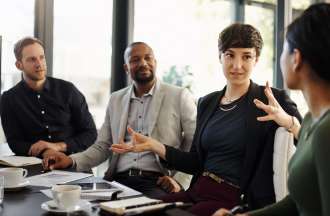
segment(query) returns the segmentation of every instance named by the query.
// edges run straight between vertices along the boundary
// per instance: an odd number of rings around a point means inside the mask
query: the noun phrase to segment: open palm
[[[258,122],[259,121],[271,121],[271,120],[275,121],[278,125],[283,127],[288,128],[291,122],[291,116],[286,113],[280,105],[274,96],[270,87],[269,86],[268,82],[267,81],[266,86],[264,91],[268,100],[268,104],[265,104],[261,101],[257,99],[253,99],[256,106],[260,109],[261,109],[267,113],[267,115],[261,117],[257,117]]]
[[[152,147],[151,143],[153,140],[152,138],[148,137],[136,132],[130,127],[128,127],[127,130],[128,132],[131,136],[131,141],[126,143],[122,140],[117,144],[112,144],[110,149],[114,152],[121,154],[128,152],[137,152],[150,151]]]

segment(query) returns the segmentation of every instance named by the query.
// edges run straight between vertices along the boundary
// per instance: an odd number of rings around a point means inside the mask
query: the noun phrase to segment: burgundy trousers
[[[223,182],[219,183],[206,176],[200,176],[194,185],[186,191],[172,194],[160,198],[166,202],[186,202],[194,204],[188,211],[195,215],[202,216],[211,216],[214,212],[220,208],[230,209],[239,204],[239,189],[229,185]]]

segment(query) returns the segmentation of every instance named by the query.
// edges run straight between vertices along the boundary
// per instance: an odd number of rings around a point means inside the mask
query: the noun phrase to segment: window
[[[313,0],[291,0],[292,8],[292,16],[293,20],[296,18],[306,9],[312,4],[313,4]]]
[[[234,1],[216,0],[169,0],[165,1],[161,0],[139,0],[135,1],[134,34],[134,41],[143,41],[149,44],[154,50],[156,58],[158,62],[157,76],[164,81],[174,84],[188,87],[194,94],[197,98],[213,91],[222,89],[226,83],[223,75],[222,75],[217,43],[218,35],[223,29],[233,22],[234,18]]]
[[[308,107],[301,91],[299,90],[291,90],[290,92],[290,96],[296,103],[298,107],[298,109],[302,116],[303,116],[307,113],[308,109]],[[297,18],[299,15],[313,3],[313,0],[292,0],[292,7],[293,19]]]
[[[247,0],[247,3],[252,2],[267,3],[276,4],[276,0],[252,0],[254,1],[251,0]]]
[[[245,5],[245,23],[252,25],[259,30],[264,41],[264,45],[258,62],[256,68],[252,74],[251,78],[257,83],[263,85],[268,81],[270,85],[272,85],[273,79],[273,74],[275,61],[274,52],[274,31],[275,26],[274,22],[275,6],[271,4],[267,7],[262,7],[258,5]]]
[[[112,19],[112,1],[106,0],[56,0],[54,3],[54,31],[53,76],[59,78],[73,82],[80,91],[85,95],[90,111],[94,118],[97,128],[99,128],[103,122],[107,103],[109,98],[110,88],[111,45]]]
[[[292,8],[296,10],[303,10],[307,9],[310,5],[314,3],[315,0],[291,0]]]
[[[13,51],[15,43],[22,38],[26,36],[33,36],[34,26],[34,16],[35,0],[11,0],[9,1],[1,1],[0,14],[0,34],[2,38],[2,42],[1,81],[1,92],[5,91],[12,87],[21,80],[21,72],[16,68],[15,63],[16,60]]]

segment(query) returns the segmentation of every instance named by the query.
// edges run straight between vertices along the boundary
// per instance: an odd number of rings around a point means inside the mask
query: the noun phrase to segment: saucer
[[[23,188],[29,185],[31,183],[27,180],[26,180],[22,182],[17,185],[13,186],[5,186],[4,189],[7,190],[18,190]]]
[[[41,208],[44,210],[49,212],[64,213],[76,211],[90,210],[92,205],[91,204],[91,203],[86,200],[80,200],[79,202],[73,210],[68,210],[59,208],[54,200],[50,200],[41,204]]]

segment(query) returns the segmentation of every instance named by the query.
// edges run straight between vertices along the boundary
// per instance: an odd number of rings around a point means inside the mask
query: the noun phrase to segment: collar
[[[46,92],[50,91],[50,84],[49,79],[47,76],[43,87],[39,92],[48,91]],[[36,91],[29,87],[23,78],[22,79],[21,84],[24,89],[25,90],[29,92],[33,92],[34,93],[39,91]]]
[[[155,94],[155,90],[156,92],[159,88],[159,82],[156,80],[155,84],[152,87],[149,91],[149,92],[144,94],[142,97],[147,96],[153,96]],[[130,98],[133,99],[138,99],[138,98],[135,93],[134,89],[134,85],[133,84],[131,90],[131,94]]]

